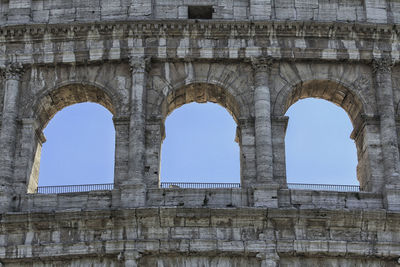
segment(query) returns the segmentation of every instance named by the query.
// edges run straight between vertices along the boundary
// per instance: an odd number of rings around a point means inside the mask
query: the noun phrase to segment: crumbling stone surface
[[[0,197],[0,266],[311,266],[397,266],[400,255],[400,141],[400,51],[399,32],[396,25],[400,20],[400,5],[392,0],[331,1],[265,0],[126,0],[122,1],[0,0]],[[236,140],[240,146],[241,188],[211,189],[160,188],[160,149],[166,134],[165,119],[174,110],[190,102],[214,102],[227,109],[237,123]],[[102,105],[112,113],[116,132],[114,189],[60,194],[36,194],[39,176],[41,146],[46,141],[43,130],[54,115],[64,107],[80,102],[94,102]],[[287,189],[284,139],[288,120],[284,113],[296,101],[309,97],[325,99],[343,108],[349,116],[354,127],[351,137],[355,143],[358,155],[357,178],[360,183],[361,192],[339,192],[308,190],[291,190]],[[193,6],[205,19],[189,19],[188,6]]]

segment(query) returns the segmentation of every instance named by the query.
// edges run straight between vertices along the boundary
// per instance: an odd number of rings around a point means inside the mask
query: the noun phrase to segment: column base
[[[384,188],[384,201],[385,207],[387,210],[394,211],[400,211],[400,184],[398,185],[386,185]]]
[[[120,187],[121,205],[124,208],[132,208],[141,207],[145,206],[146,200],[146,186],[143,184],[135,184],[133,185],[124,185]]]
[[[254,186],[254,206],[256,207],[277,208],[278,208],[278,195],[279,185],[277,184],[260,184]]]

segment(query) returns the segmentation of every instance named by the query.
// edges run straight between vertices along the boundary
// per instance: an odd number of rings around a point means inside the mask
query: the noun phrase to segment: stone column
[[[0,200],[0,210],[6,208],[10,203],[4,199],[4,193],[9,195],[13,184],[14,161],[17,130],[18,100],[20,88],[20,82],[23,72],[23,68],[21,64],[15,63],[9,63],[4,70],[4,99],[1,128],[0,133],[0,195],[3,196]]]
[[[121,197],[121,203],[123,207],[136,207],[145,205],[145,199],[146,189],[144,181],[144,170],[145,148],[145,120],[146,86],[147,66],[150,60],[150,58],[130,56],[131,80],[130,105],[129,126],[128,175],[127,180],[120,181]]]
[[[252,60],[254,75],[254,87],[255,85],[254,94],[255,116],[255,136],[256,146],[257,178],[257,184],[269,184],[273,183],[273,159],[272,144],[271,121],[270,101],[269,76],[269,71],[273,60],[266,58],[257,58]]]
[[[375,87],[378,110],[380,117],[381,141],[383,153],[383,162],[385,169],[386,184],[400,184],[400,166],[398,145],[396,129],[395,112],[393,101],[393,94],[391,72],[392,65],[391,60],[386,58],[384,59],[377,59],[373,61],[373,71],[375,75]]]
[[[396,129],[395,112],[393,101],[392,76],[391,78],[392,68],[392,63],[390,58],[382,58],[373,60],[373,69],[375,81],[375,87],[376,97],[380,119],[380,131],[382,151],[386,189],[385,196],[385,204],[388,209],[400,209],[400,197],[391,197],[393,194],[397,196],[400,191],[400,166],[398,144]]]
[[[136,183],[143,183],[144,171],[145,140],[145,123],[146,113],[145,115],[146,107],[145,108],[146,100],[146,84],[147,68],[151,58],[139,57],[131,57],[130,62],[132,77],[132,83],[130,105],[130,117],[129,140],[129,181]]]

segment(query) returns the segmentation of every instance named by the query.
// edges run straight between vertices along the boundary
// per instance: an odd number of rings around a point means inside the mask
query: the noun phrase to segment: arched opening
[[[35,122],[32,135],[36,136],[34,148],[29,152],[31,160],[28,160],[28,167],[31,171],[27,174],[28,178],[27,189],[28,193],[33,193],[37,191],[37,187],[39,183],[39,171],[40,169],[44,176],[51,175],[40,182],[40,185],[83,184],[109,182],[113,182],[112,170],[107,171],[99,177],[95,177],[96,173],[88,174],[88,165],[83,164],[79,167],[71,161],[67,162],[60,156],[69,156],[75,160],[80,160],[87,164],[92,161],[96,161],[95,157],[96,152],[84,155],[88,150],[103,148],[102,153],[113,154],[104,157],[108,159],[108,170],[114,163],[112,159],[110,163],[110,158],[114,158],[115,135],[112,124],[111,118],[115,113],[114,105],[111,97],[106,91],[96,86],[84,84],[71,84],[57,88],[44,95],[33,107],[33,118]],[[60,151],[60,147],[52,147],[54,140],[50,141],[49,148],[45,147],[42,152],[42,145],[47,140],[42,133],[46,127],[45,134],[49,129],[48,138],[57,139],[62,135],[70,131],[68,135],[62,138],[60,146],[68,150]],[[85,148],[77,142],[83,141],[89,141],[91,135],[91,142],[101,136],[98,131],[102,131],[104,139],[95,141],[97,148]],[[50,158],[46,159],[44,163],[52,166],[40,167],[42,153],[49,153]],[[75,170],[75,174],[71,173],[67,174],[63,168]],[[61,124],[60,128],[54,129],[57,124]],[[50,171],[55,167],[54,164],[58,165],[56,170]],[[90,128],[92,128],[91,133],[86,132]],[[82,179],[85,174],[90,176]],[[94,170],[97,164],[92,164]],[[51,150],[58,155],[52,154]],[[79,152],[79,148],[84,150]],[[101,161],[106,159],[96,159]],[[75,134],[75,141],[73,134]],[[105,179],[101,181],[98,179]]]
[[[100,105],[92,103],[82,103],[69,106],[56,113],[56,114],[43,131],[47,141],[43,144],[42,148],[39,178],[39,186],[69,185],[113,183],[114,171],[115,132],[112,120],[112,114],[106,109]]]
[[[212,84],[194,83],[170,92],[161,105],[161,114],[163,127],[161,143],[167,137],[163,146],[161,169],[162,170],[161,181],[182,182],[241,183],[239,151],[241,148],[240,127],[238,127],[239,106],[232,95],[220,87]],[[183,141],[193,142],[190,149],[197,151],[186,151],[191,154],[185,156],[179,151],[179,144]],[[192,164],[183,170],[182,160],[186,160]],[[208,159],[203,163],[198,162],[200,156]],[[170,155],[177,154],[185,159],[180,160]],[[195,149],[194,144],[203,148],[201,152]],[[214,159],[214,162],[210,163],[209,159]],[[225,171],[220,167],[225,165]]]
[[[350,119],[343,109],[327,101],[313,98],[308,98],[297,102],[290,107],[286,114],[290,119],[288,125],[285,139],[286,155],[286,170],[288,183],[334,184],[360,185],[356,178],[357,154],[356,148],[354,142],[350,137],[353,128]]]
[[[189,103],[175,110],[167,118],[165,124],[166,137],[163,142],[161,159],[161,182],[187,182],[218,183],[240,183],[240,171],[239,148],[238,144],[234,141],[236,132],[236,124],[232,117],[225,109],[218,105],[211,103],[200,104],[196,103]]]
[[[316,80],[308,82],[299,84],[291,91],[286,100],[285,111],[290,118],[288,127],[286,148],[287,162],[286,160],[288,182],[316,183],[325,184],[357,184],[355,177],[348,177],[352,176],[351,171],[345,174],[343,173],[344,165],[348,165],[347,169],[354,169],[354,152],[351,148],[352,141],[347,139],[350,137],[355,141],[356,145],[358,163],[357,166],[357,179],[362,190],[368,186],[368,179],[359,166],[366,165],[367,157],[363,148],[363,138],[359,138],[359,132],[362,127],[362,104],[358,97],[347,88],[340,84],[332,81],[324,80]],[[300,127],[295,120],[291,123],[293,112],[299,112],[296,108],[296,104],[290,111],[289,108],[298,101],[307,98],[316,98],[314,101],[310,100],[303,100],[298,103],[300,112],[308,112],[308,114],[303,114],[305,121]],[[315,144],[314,159],[306,158],[305,150],[310,150]],[[298,157],[298,165],[304,164],[293,171],[291,168],[296,167],[296,163],[292,167],[294,157]],[[344,140],[348,145],[338,144],[335,148],[331,145],[338,141],[337,138]],[[319,119],[319,127],[310,129],[310,123],[315,122]],[[345,114],[331,105],[332,102],[347,113],[347,120]],[[320,138],[324,140],[323,144],[317,144],[316,135]],[[305,136],[311,139],[308,143],[304,141]],[[346,123],[349,117],[352,125]],[[341,166],[341,170],[332,170]],[[344,160],[339,163],[336,161],[339,159]],[[301,170],[306,170],[307,174],[300,171]],[[322,100],[327,100],[331,103],[327,103]],[[293,119],[298,115],[302,116],[302,114],[296,114]],[[317,165],[318,161],[321,163],[319,167]],[[321,153],[316,156],[315,153]],[[298,132],[290,132],[293,130]],[[336,150],[334,154],[332,150]],[[339,177],[344,175],[347,177]]]

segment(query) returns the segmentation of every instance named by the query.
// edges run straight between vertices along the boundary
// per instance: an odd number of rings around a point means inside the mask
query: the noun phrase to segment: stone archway
[[[34,108],[34,111],[40,124],[40,129],[44,129],[47,124],[57,112],[66,107],[74,104],[86,102],[91,102],[99,104],[103,106],[107,109],[114,115],[116,113],[112,98],[109,94],[99,87],[94,85],[78,83],[74,83],[63,86],[61,86],[56,89],[51,91],[42,97],[40,99]]]
[[[115,107],[115,100],[104,90],[98,86],[80,83],[71,83],[53,89],[38,98],[36,103],[33,107],[33,118],[29,120],[23,121],[22,130],[22,140],[24,143],[26,148],[23,153],[25,156],[21,164],[24,163],[26,167],[17,169],[25,170],[26,184],[26,192],[31,193],[37,192],[36,191],[38,184],[42,144],[46,141],[42,131],[57,112],[68,106],[79,103],[90,102],[96,103],[101,105],[111,112],[114,116],[116,114]]]
[[[160,178],[160,157],[161,145],[165,136],[165,120],[170,113],[181,106],[192,102],[203,103],[210,102],[218,104],[226,109],[230,113],[237,124],[236,139],[240,146],[241,164],[241,183],[244,188],[247,183],[252,183],[248,173],[254,170],[247,170],[255,167],[249,165],[246,161],[254,156],[254,144],[243,144],[242,141],[248,135],[253,135],[252,131],[254,127],[252,123],[245,119],[241,118],[241,110],[239,105],[234,96],[223,88],[214,84],[206,83],[191,83],[191,84],[183,86],[171,91],[164,98],[159,107],[160,117],[153,117],[147,120],[147,152],[146,159],[147,177],[146,181],[149,188],[159,187]]]
[[[376,175],[375,172],[379,172],[379,169],[371,169],[371,164],[373,155],[378,154],[373,146],[369,147],[369,142],[370,136],[379,132],[379,129],[371,122],[374,118],[369,118],[365,113],[363,102],[360,99],[355,93],[346,86],[335,81],[327,80],[310,80],[312,81],[302,82],[296,85],[288,92],[284,101],[280,107],[274,106],[279,109],[285,114],[289,107],[299,100],[307,98],[317,98],[329,101],[344,109],[348,115],[353,125],[353,130],[351,137],[355,142],[357,150],[358,165],[357,166],[357,178],[360,184],[361,190],[368,191],[375,191],[380,190],[381,184],[375,180]]]

